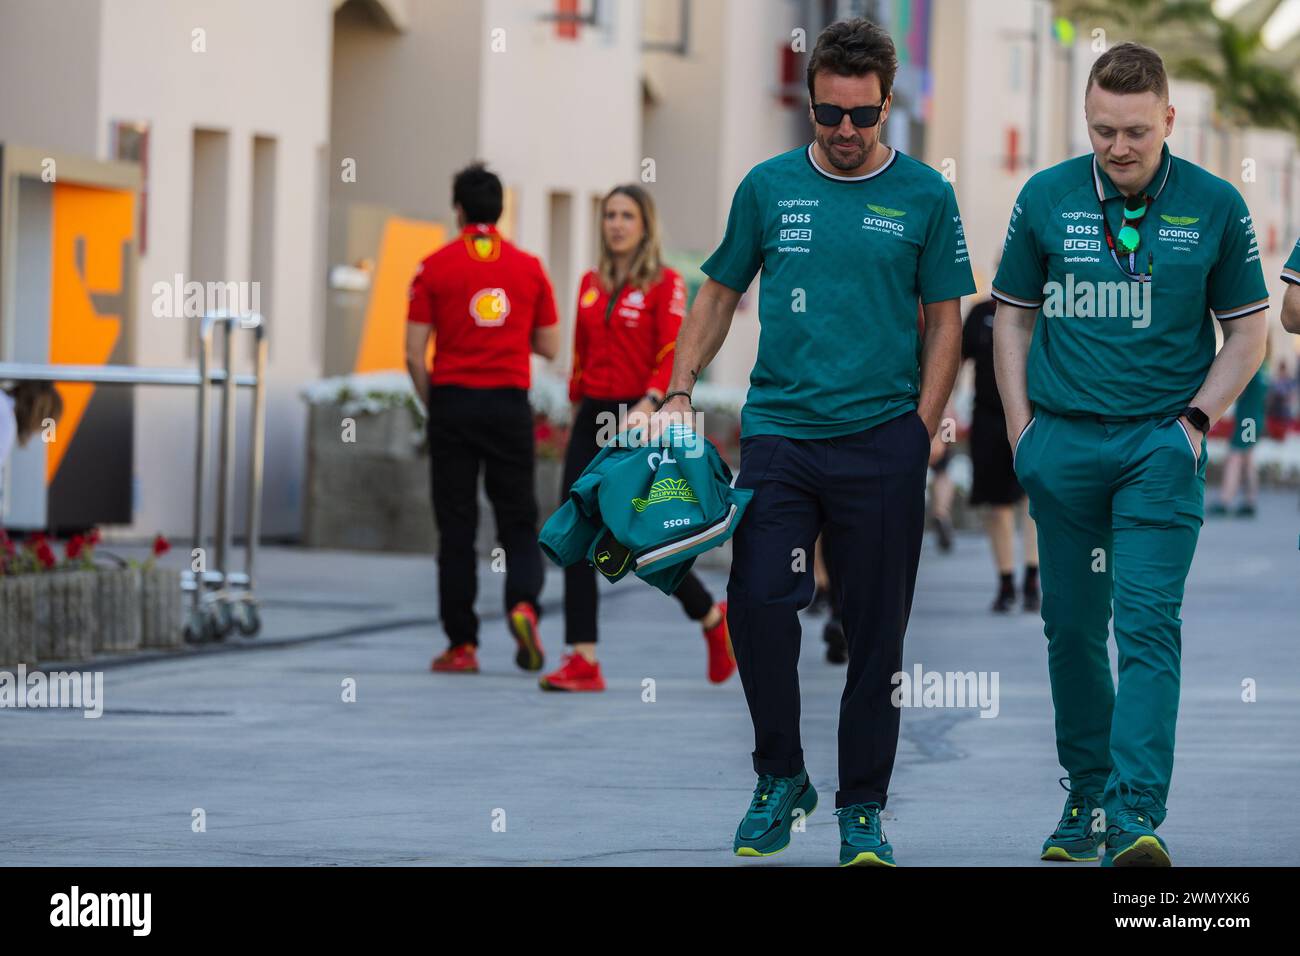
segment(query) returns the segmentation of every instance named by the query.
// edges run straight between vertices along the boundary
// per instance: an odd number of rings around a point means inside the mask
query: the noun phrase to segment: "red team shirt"
[[[531,377],[531,336],[534,329],[554,325],[558,320],[552,287],[539,260],[501,237],[494,225],[468,225],[457,238],[423,260],[410,287],[408,322],[434,326],[435,355],[430,377],[431,386],[456,385],[474,388],[529,388]]]
[[[665,394],[671,379],[675,342],[686,308],[686,286],[677,272],[664,268],[660,280],[644,291],[625,285],[610,309],[610,294],[602,290],[596,271],[588,271],[581,280],[576,317],[573,372],[570,381],[570,398],[619,399],[639,398],[652,388]]]

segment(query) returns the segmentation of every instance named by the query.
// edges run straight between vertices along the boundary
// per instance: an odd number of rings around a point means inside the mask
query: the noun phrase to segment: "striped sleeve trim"
[[[1224,310],[1211,310],[1217,320],[1223,321],[1241,318],[1268,309],[1269,303],[1267,298],[1253,303],[1236,308]]]
[[[1300,272],[1289,268],[1284,268],[1281,275],[1282,280],[1290,283],[1300,285]]]
[[[995,288],[991,290],[992,298],[1012,306],[1022,308],[1039,308],[1042,304],[1042,300],[1033,301],[1024,299],[1006,294]]]

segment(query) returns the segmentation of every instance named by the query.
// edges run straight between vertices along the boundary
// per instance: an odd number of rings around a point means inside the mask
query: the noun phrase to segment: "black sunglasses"
[[[813,103],[813,112],[817,123],[824,126],[833,127],[839,126],[845,114],[849,115],[853,126],[857,128],[870,128],[876,126],[879,121],[884,105],[884,99],[881,104],[870,106],[860,106],[847,109],[832,104],[820,103]]]

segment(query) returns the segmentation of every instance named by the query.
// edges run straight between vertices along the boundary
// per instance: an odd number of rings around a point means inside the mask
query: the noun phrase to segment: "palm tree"
[[[1267,6],[1267,15],[1250,24],[1243,25],[1231,20],[1218,20],[1214,46],[1217,56],[1208,60],[1197,57],[1186,57],[1174,62],[1170,70],[1177,76],[1202,82],[1214,90],[1218,109],[1227,119],[1240,124],[1285,129],[1300,133],[1300,98],[1293,81],[1293,73],[1267,62],[1268,51],[1263,42],[1263,28],[1269,17],[1281,4],[1283,0],[1270,0]]]
[[[1174,77],[1202,82],[1214,92],[1218,113],[1235,123],[1300,131],[1300,96],[1294,87],[1293,74],[1263,44],[1263,29],[1284,0],[1255,0],[1230,20],[1216,16],[1209,0],[1055,0],[1058,15],[1108,27],[1109,40],[1130,39],[1159,48]]]
[[[1056,14],[1078,23],[1099,26],[1107,30],[1108,45],[1129,40],[1157,46],[1162,50],[1198,47],[1210,34],[1216,17],[1212,8],[1212,0],[1055,0]]]

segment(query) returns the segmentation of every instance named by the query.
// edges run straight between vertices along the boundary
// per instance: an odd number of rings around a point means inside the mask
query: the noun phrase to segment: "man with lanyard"
[[[1288,332],[1300,333],[1300,242],[1297,242],[1284,266],[1281,278],[1286,283],[1281,320],[1283,326]]]
[[[504,592],[508,627],[517,644],[516,663],[526,671],[540,671],[544,658],[538,634],[539,598],[544,579],[537,537],[533,418],[527,395],[531,377],[530,352],[553,359],[559,348],[558,319],[551,284],[539,261],[502,237],[495,226],[503,210],[503,188],[497,176],[477,163],[456,174],[452,194],[461,235],[423,261],[411,285],[405,359],[416,391],[427,407],[433,505],[439,536],[438,568],[440,617],[451,646],[431,664],[434,671],[477,673],[478,619],[474,611],[477,583],[478,482],[481,469],[506,561]],[[436,349],[431,373],[425,362],[431,335]]]
[[[753,764],[759,781],[733,841],[738,856],[766,856],[787,847],[793,822],[815,809],[817,796],[804,765],[799,723],[799,612],[813,597],[814,542],[822,531],[836,601],[840,608],[850,657],[840,712],[838,810],[842,865],[895,865],[880,824],[897,746],[900,712],[891,701],[921,552],[929,447],[960,365],[960,297],[975,291],[954,191],[939,173],[881,142],[898,59],[887,32],[862,18],[833,24],[820,35],[807,67],[814,143],[763,162],[748,173],[735,193],[723,242],[701,268],[709,277],[682,326],[670,389],[651,426],[651,436],[691,413],[690,390],[725,340],[738,301],[760,269],[760,343],[742,419],[742,461],[736,485],[756,491],[734,539],[727,618],[755,733]],[[918,300],[927,320],[923,351],[917,325]]]
[[[1243,388],[1263,358],[1267,297],[1252,220],[1243,199],[1230,184],[1168,152],[1174,117],[1162,60],[1147,47],[1125,42],[1099,57],[1091,71],[1084,99],[1092,152],[1033,175],[1017,199],[992,293],[999,303],[995,325],[995,360],[1017,477],[1028,493],[1039,531],[1042,602],[1060,762],[1068,774],[1069,794],[1061,820],[1042,848],[1042,859],[1095,861],[1104,842],[1106,865],[1169,866],[1168,846],[1153,832],[1165,818],[1179,696],[1182,598],[1203,514],[1205,471],[1204,436]],[[1112,683],[1107,644],[1112,604],[1119,665],[1118,691]],[[1224,343],[1216,357],[1213,318],[1222,324]]]

